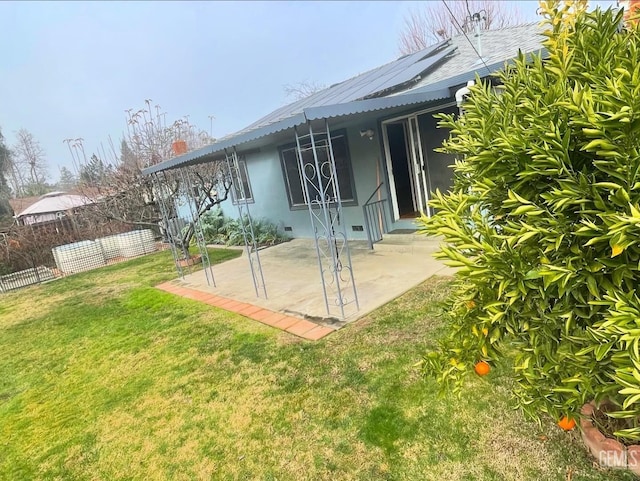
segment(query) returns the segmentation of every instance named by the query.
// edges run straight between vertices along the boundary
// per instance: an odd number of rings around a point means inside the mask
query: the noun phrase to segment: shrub
[[[214,209],[203,216],[201,220],[204,235],[207,242],[218,244],[222,244],[236,246],[241,246],[245,244],[241,221],[224,216],[221,209]],[[288,240],[288,237],[282,233],[277,225],[263,219],[252,219],[253,231],[257,246],[268,246],[277,244]],[[243,216],[242,221],[246,232],[250,233],[248,216]]]
[[[200,218],[200,222],[206,242],[216,244],[225,244],[223,236],[219,233],[225,222],[225,218],[220,208],[214,208],[206,213]]]
[[[448,333],[424,360],[425,372],[457,390],[477,360],[513,360],[515,381],[514,394],[520,408],[535,418],[546,412],[556,420],[566,415],[575,419],[585,401],[609,399],[618,409],[610,415],[629,421],[614,434],[623,439],[640,439],[637,421],[640,410],[640,297],[636,289],[640,284],[640,59],[638,26],[619,31],[622,14],[609,10],[586,13],[583,2],[541,2],[541,9],[545,18],[547,61],[535,55],[529,63],[521,54],[515,63],[497,76],[502,84],[495,89],[485,82],[475,85],[460,117],[441,115],[440,125],[452,130],[442,150],[456,155],[454,188],[445,194],[437,192],[431,204],[438,212],[431,219],[421,218],[424,233],[445,237],[439,256],[458,268],[455,293],[450,302]]]

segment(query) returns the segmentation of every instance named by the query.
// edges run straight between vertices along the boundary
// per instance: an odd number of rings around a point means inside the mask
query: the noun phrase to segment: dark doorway
[[[398,211],[400,217],[412,216],[415,210],[412,189],[412,183],[410,170],[406,137],[405,122],[386,124],[389,149],[394,181],[395,192],[397,201]]]
[[[434,113],[427,113],[418,116],[418,120],[423,153],[428,168],[429,190],[429,195],[437,189],[443,192],[449,191],[453,185],[453,170],[451,167],[456,160],[454,155],[435,151],[442,146],[443,141],[449,137],[450,131],[445,128],[437,128],[438,120],[434,117]],[[438,113],[456,114],[459,110],[454,106],[439,109]]]

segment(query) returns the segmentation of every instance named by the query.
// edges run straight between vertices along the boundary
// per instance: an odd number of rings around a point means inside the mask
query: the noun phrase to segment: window
[[[253,198],[246,165],[246,161],[244,159],[238,160],[238,172],[234,172],[232,176],[233,180],[235,195],[232,191],[232,198],[234,205],[240,201],[253,202]]]
[[[347,145],[347,137],[343,134],[331,136],[331,144],[334,156],[337,177],[341,201],[347,203],[356,203],[355,191],[353,181],[350,158]],[[281,158],[289,202],[292,208],[307,206],[302,185],[296,146],[292,145],[281,149]],[[307,175],[307,188],[311,199],[316,198],[319,188],[318,176],[315,175],[315,166],[313,154],[310,144],[301,144],[303,163],[308,166]],[[318,161],[321,166],[326,163],[329,157],[329,150],[326,136],[316,136],[315,142]],[[329,174],[328,170],[323,169],[322,184],[326,187]]]

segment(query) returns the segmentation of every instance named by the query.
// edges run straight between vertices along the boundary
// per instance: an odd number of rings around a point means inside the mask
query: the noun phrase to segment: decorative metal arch
[[[225,151],[226,162],[231,178],[231,187],[233,200],[236,204],[238,213],[238,218],[242,232],[256,296],[260,298],[260,291],[267,299],[267,293],[261,263],[248,201],[240,171],[237,153],[235,147],[231,152]]]
[[[197,193],[195,192],[196,186],[192,178],[192,173],[190,169],[180,168],[179,172],[186,195],[186,203],[188,207],[191,218],[191,224],[194,231],[194,235],[201,259],[202,264],[207,282],[207,284],[215,286],[215,282],[204,235],[200,221],[200,217],[195,199],[197,198]]]
[[[335,315],[344,319],[350,306],[354,306],[357,312],[359,305],[343,214],[339,187],[329,125],[325,118],[324,130],[315,135],[311,122],[307,122],[307,134],[301,135],[297,127],[295,128],[296,150],[302,187],[305,201],[308,207],[320,273],[326,310],[329,316]]]
[[[161,224],[164,235],[170,247],[178,275],[183,278],[187,269],[191,272],[192,265],[181,262],[183,258],[183,253],[190,246],[183,246],[181,241],[183,228],[193,228],[196,242],[205,274],[207,284],[215,286],[215,281],[195,202],[194,185],[188,168],[179,168],[171,171],[162,171],[152,174],[154,196],[158,204],[162,218]],[[185,208],[189,211],[184,213]]]
[[[163,231],[171,249],[178,275],[184,279],[186,269],[191,273],[192,267],[182,262],[183,254],[189,247],[181,244],[183,228],[193,228],[193,238],[198,248],[207,283],[216,287],[216,284],[201,223],[197,202],[199,185],[194,181],[194,167],[179,167],[151,174],[154,184],[154,195],[161,211]],[[219,184],[228,186],[238,210],[238,218],[242,231],[256,296],[267,298],[267,293],[250,211],[246,193],[241,178],[237,154],[235,150],[226,153],[226,159],[217,161],[221,164]]]

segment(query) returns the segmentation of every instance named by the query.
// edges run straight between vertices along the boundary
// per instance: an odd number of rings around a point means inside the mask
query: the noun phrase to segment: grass
[[[471,380],[461,397],[439,397],[434,383],[422,379],[412,366],[440,331],[438,303],[447,295],[448,279],[432,279],[370,315],[319,342],[307,342],[242,317],[154,289],[154,285],[175,276],[166,252],[0,296],[0,479],[85,480],[401,480],[631,480],[631,475],[595,468],[575,433],[563,433],[551,423],[540,426],[526,422],[509,404],[509,378],[499,366],[487,378]],[[214,250],[212,260],[218,261],[237,255],[236,251]]]

